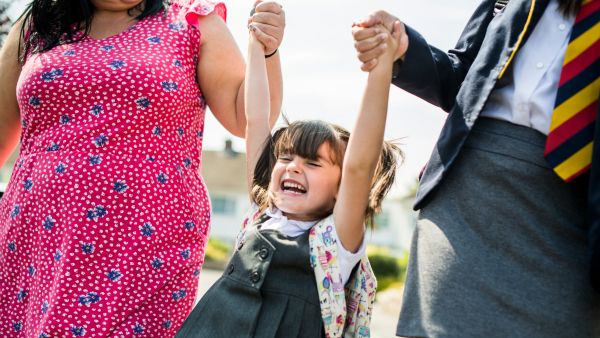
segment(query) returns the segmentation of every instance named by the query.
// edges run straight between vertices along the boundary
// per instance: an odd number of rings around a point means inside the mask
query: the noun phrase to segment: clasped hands
[[[248,28],[253,31],[255,37],[264,47],[264,51],[265,55],[271,55],[275,53],[281,44],[283,38],[285,26],[285,13],[281,5],[274,1],[267,1],[257,0],[248,20]]]
[[[354,46],[363,71],[370,72],[377,64],[378,58],[386,52],[388,47],[386,41],[389,34],[395,39],[394,43],[397,47],[393,55],[393,60],[403,59],[408,47],[409,42],[404,25],[398,18],[384,11],[376,11],[368,16],[353,23],[352,28],[352,34],[355,42]],[[285,13],[282,6],[278,2],[257,0],[254,8],[248,20],[248,28],[253,31],[255,37],[264,47],[265,55],[270,55],[276,52],[283,40],[285,25]]]
[[[352,32],[355,43],[354,45],[357,52],[357,56],[361,64],[361,70],[368,72],[372,70],[377,64],[380,57],[385,54],[389,47],[387,43],[392,43],[395,48],[392,56],[394,61],[399,59],[403,59],[408,47],[409,40],[403,23],[396,17],[384,11],[376,11],[368,16],[353,23],[352,28]],[[394,41],[386,41],[390,36]]]

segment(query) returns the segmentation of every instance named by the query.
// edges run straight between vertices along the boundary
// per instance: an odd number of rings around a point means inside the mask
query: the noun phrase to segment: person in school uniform
[[[392,83],[450,113],[422,175],[415,205],[420,212],[413,240],[401,313],[396,335],[413,337],[600,337],[600,235],[600,125],[598,120],[600,11],[600,0],[484,0],[478,5],[454,49],[444,52],[428,44],[418,32],[406,25],[401,26],[399,53]],[[356,23],[353,32],[363,71],[376,65],[381,46],[378,35],[379,23],[391,30],[396,17],[381,10]]]

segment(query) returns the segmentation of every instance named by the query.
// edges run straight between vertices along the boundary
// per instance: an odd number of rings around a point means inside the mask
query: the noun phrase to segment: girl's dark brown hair
[[[345,151],[349,140],[350,134],[347,130],[337,125],[318,120],[309,121],[297,121],[279,129],[269,138],[265,141],[265,145],[255,166],[251,196],[253,202],[257,204],[260,210],[264,210],[273,204],[268,189],[272,171],[278,157],[283,154],[296,155],[312,160],[316,160],[319,147],[327,142],[332,150],[332,160],[342,168]],[[368,205],[365,211],[365,218],[366,224],[372,227],[374,223],[374,215],[380,211],[382,201],[392,185],[395,178],[396,170],[403,155],[398,146],[391,142],[384,141],[381,154],[374,175]],[[333,212],[330,210],[324,217]]]

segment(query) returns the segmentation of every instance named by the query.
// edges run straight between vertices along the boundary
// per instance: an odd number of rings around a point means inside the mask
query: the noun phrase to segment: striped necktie
[[[592,151],[595,123],[599,109],[600,77],[600,0],[584,0],[576,17],[566,52],[549,133],[548,135],[544,154],[548,162],[562,179],[569,182],[590,170],[592,158]]]

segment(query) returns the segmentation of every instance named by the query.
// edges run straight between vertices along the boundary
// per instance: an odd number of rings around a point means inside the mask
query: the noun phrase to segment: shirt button
[[[528,111],[528,105],[525,103],[520,103],[518,106],[519,111],[524,113]]]
[[[264,260],[265,259],[269,256],[269,252],[268,248],[264,247],[262,247],[259,252],[259,257]]]
[[[231,275],[233,273],[234,269],[234,265],[232,264],[230,264],[227,271],[228,275]]]
[[[250,281],[255,284],[255,283],[259,282],[261,277],[258,271],[252,271],[250,275]]]
[[[240,240],[240,242],[238,244],[237,249],[238,251],[242,249],[244,244],[244,240]]]
[[[542,62],[538,62],[536,65],[537,68],[539,69],[543,68],[544,64]]]
[[[566,25],[564,24],[560,24],[559,23],[558,28],[560,31],[564,31],[566,29]]]

